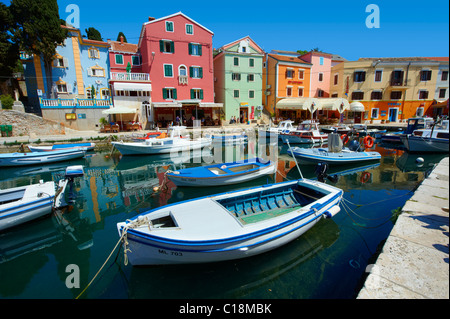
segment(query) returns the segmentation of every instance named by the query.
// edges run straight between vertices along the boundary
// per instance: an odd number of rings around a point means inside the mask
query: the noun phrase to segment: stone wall
[[[43,118],[30,113],[25,113],[20,111],[12,110],[0,110],[0,125],[12,125],[13,127],[12,132],[13,136],[25,136],[36,137],[48,135],[65,135],[65,127],[59,123],[54,121],[43,119]]]

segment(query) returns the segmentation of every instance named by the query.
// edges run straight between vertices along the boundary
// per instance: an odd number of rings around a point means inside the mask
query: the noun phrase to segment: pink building
[[[330,96],[329,92],[330,84],[332,60],[333,55],[321,52],[311,51],[299,57],[302,59],[312,64],[311,70],[310,81],[310,89],[309,96],[317,98],[320,97],[328,97]]]
[[[149,74],[152,81],[151,105],[153,121],[161,127],[165,127],[178,116],[187,119],[185,124],[192,125],[191,118],[208,121],[207,125],[219,118],[221,104],[214,104],[213,51],[212,42],[213,32],[204,27],[180,12],[158,19],[149,17],[149,21],[143,24],[138,45],[138,49],[142,57],[142,72]]]

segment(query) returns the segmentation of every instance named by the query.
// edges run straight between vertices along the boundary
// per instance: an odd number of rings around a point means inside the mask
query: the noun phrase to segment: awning
[[[153,107],[157,107],[155,108],[161,107],[168,108],[166,107],[177,108],[181,108],[182,106],[182,104],[181,103],[173,102],[156,102],[151,103]]]
[[[200,107],[217,108],[223,108],[223,103],[200,103]]]
[[[102,111],[102,114],[132,114],[137,112],[137,110],[135,109],[130,108],[122,106],[116,106],[118,107],[113,107],[109,109]]]
[[[350,105],[350,110],[356,112],[364,112],[365,110],[365,109],[364,105],[360,102],[352,102]]]
[[[317,110],[320,105],[320,103],[318,99],[314,98],[286,98],[281,100],[276,104],[276,108],[278,109],[299,110],[307,110],[311,112],[312,113]]]
[[[131,83],[115,82],[113,86],[114,90],[118,90],[137,91],[151,91],[151,84],[145,83]]]
[[[342,98],[322,98],[320,99],[319,99],[321,106],[319,106],[319,109],[337,111],[340,113],[342,113],[350,108],[350,104],[349,103],[346,99]]]

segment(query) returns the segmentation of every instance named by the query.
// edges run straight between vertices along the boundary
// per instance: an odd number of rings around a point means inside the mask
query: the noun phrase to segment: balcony
[[[185,75],[181,75],[178,77],[179,83],[179,85],[187,85],[188,83],[188,77]]]
[[[40,103],[41,109],[64,108],[109,108],[112,106],[112,102],[110,98],[106,99],[80,99],[76,98],[70,99],[60,99],[62,98],[54,99],[48,99],[40,98]]]
[[[111,72],[110,75],[110,81],[116,81],[143,82],[150,82],[150,77],[148,73],[137,73],[117,72]]]

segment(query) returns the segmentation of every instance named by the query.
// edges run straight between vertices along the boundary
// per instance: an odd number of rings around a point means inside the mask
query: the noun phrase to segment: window
[[[404,71],[402,70],[394,70],[391,74],[391,86],[402,86],[403,84],[403,79]]]
[[[301,80],[305,79],[304,78],[304,70],[299,70],[298,73],[298,78]]]
[[[108,99],[110,96],[110,92],[108,88],[104,88],[100,90],[100,92],[101,98],[106,99]]]
[[[97,48],[91,47],[93,48],[89,48],[88,53],[89,58],[94,58],[99,59],[100,57],[99,50]]]
[[[118,64],[124,64],[123,59],[123,55],[119,54],[116,54],[115,57],[115,63]]]
[[[177,90],[174,88],[163,88],[163,99],[177,99]]]
[[[323,73],[319,73],[318,76],[318,81],[321,82],[323,81]]]
[[[255,97],[255,91],[253,90],[249,90],[249,98],[251,98],[251,99]]]
[[[416,111],[416,116],[419,117],[423,117],[424,115],[424,108],[422,107],[418,107]]]
[[[299,97],[303,97],[303,91],[304,91],[303,87],[298,87],[298,95]]]
[[[376,70],[375,73],[375,77],[374,81],[377,82],[381,82],[382,78],[382,75],[383,71],[381,70]]]
[[[324,65],[324,57],[320,57],[319,62],[320,65]]]
[[[334,85],[338,85],[338,82],[339,76],[340,75],[336,74],[334,76],[334,83],[333,81]]]
[[[160,52],[169,53],[174,53],[174,42],[169,40],[160,40]]]
[[[355,91],[353,92],[352,93],[352,100],[363,100],[364,98],[364,92],[360,91]]]
[[[180,66],[179,67],[179,76],[187,76],[187,71],[186,66],[182,65]]]
[[[427,99],[428,97],[428,91],[426,90],[419,90],[419,99]]]
[[[203,99],[203,90],[201,89],[191,89],[190,91],[190,95],[191,99],[201,99],[199,100]]]
[[[334,93],[330,96],[333,98],[337,98],[338,97],[338,93]]]
[[[186,34],[192,35],[193,33],[193,25],[191,24],[186,24]]]
[[[402,95],[402,91],[392,91],[390,95],[390,99],[393,100],[397,100],[401,99]]]
[[[294,69],[288,68],[286,71],[286,78],[292,78],[294,77],[294,73],[295,73]]]
[[[254,74],[248,74],[247,77],[247,81],[250,82],[254,82]]]
[[[420,73],[420,81],[427,81],[431,80],[431,76],[432,72],[431,70],[422,70]]]
[[[190,77],[193,78],[203,78],[203,69],[202,67],[192,66],[193,67],[189,67]]]
[[[448,79],[448,71],[442,71],[441,77],[441,81],[447,81]]]
[[[354,82],[364,82],[365,80],[365,76],[366,72],[364,71],[355,71],[354,74]]]
[[[168,32],[173,32],[174,30],[174,25],[172,21],[166,21],[165,24],[167,33]]]
[[[105,77],[105,72],[103,68],[94,66],[95,67],[88,68],[88,76],[99,77]]]
[[[92,90],[91,92],[91,87],[87,87],[89,88],[86,88],[86,95],[87,99],[92,99],[93,97]]]
[[[318,91],[318,97],[324,97],[324,94],[326,92],[320,89]]]
[[[439,92],[439,98],[445,98],[446,94],[446,90],[448,89],[444,88],[442,89],[440,89]]]
[[[292,95],[292,87],[287,87],[286,95],[287,97],[291,97]]]
[[[68,93],[67,86],[65,83],[60,83],[62,84],[57,84],[57,93]]]
[[[189,43],[188,45],[189,55],[200,56],[202,55],[202,45],[200,44]]]
[[[58,54],[56,54],[53,61],[53,67],[62,68],[68,68],[68,59],[63,57]]]
[[[240,73],[232,73],[232,80],[235,81],[240,81],[241,77]]]
[[[164,64],[164,77],[173,77],[173,66],[170,64]]]
[[[382,100],[382,91],[372,91],[371,96],[371,100]]]
[[[255,59],[251,58],[249,60],[249,67],[254,67],[254,60]]]
[[[379,110],[378,108],[373,108],[371,112],[371,118],[375,119],[378,118]]]
[[[141,65],[141,57],[139,56],[132,56],[132,65]]]
[[[233,94],[234,98],[239,98],[239,90],[234,90]]]
[[[238,57],[234,57],[233,61],[233,65],[235,66],[239,66],[239,58]]]

